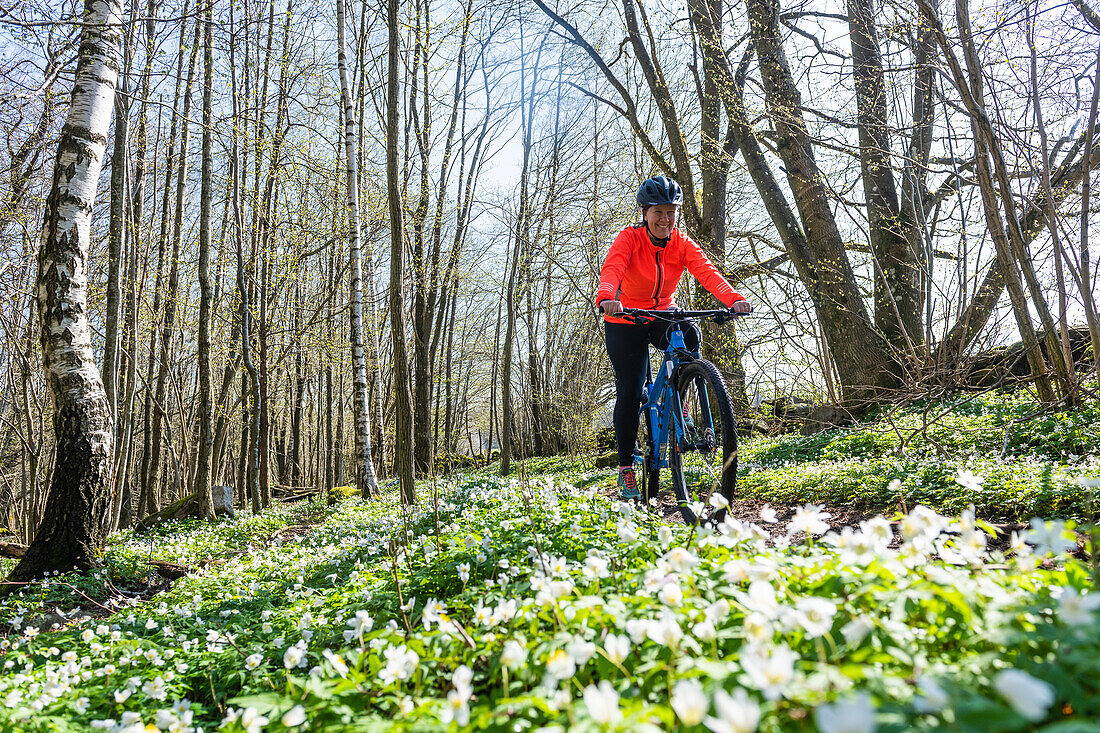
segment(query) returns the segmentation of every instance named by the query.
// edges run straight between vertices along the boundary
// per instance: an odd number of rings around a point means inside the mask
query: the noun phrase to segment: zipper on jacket
[[[661,266],[660,255],[663,250],[658,250],[655,254],[656,276],[656,283],[653,298],[655,302],[654,306],[656,307],[659,303],[659,293],[662,282],[663,275],[663,271]]]

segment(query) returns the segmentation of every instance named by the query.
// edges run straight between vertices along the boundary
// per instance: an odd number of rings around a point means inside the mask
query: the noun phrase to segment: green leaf
[[[1096,733],[1100,728],[1100,724],[1094,722],[1090,723],[1074,720],[1068,720],[1050,724],[1039,729],[1039,733]]]

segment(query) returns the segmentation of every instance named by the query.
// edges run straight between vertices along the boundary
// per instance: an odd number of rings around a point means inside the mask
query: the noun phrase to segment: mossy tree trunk
[[[201,23],[203,27],[204,80],[203,85],[203,134],[202,139],[198,277],[200,288],[197,346],[198,350],[199,434],[197,443],[196,474],[194,488],[199,516],[209,519],[214,519],[211,464],[213,449],[213,394],[210,355],[210,329],[213,294],[210,257],[211,237],[213,113],[213,23],[212,2],[207,4]]]
[[[921,269],[918,254],[924,247],[911,248],[906,238],[901,208],[890,160],[891,146],[886,97],[887,92],[871,0],[848,0],[847,7],[855,86],[861,173],[871,249],[874,265],[874,308],[875,326],[895,352],[912,354],[923,339]]]

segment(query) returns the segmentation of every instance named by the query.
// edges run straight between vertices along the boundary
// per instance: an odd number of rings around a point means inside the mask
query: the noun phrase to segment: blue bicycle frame
[[[671,383],[672,372],[679,363],[685,363],[684,355],[690,357],[679,324],[675,324],[670,336],[668,347],[664,353],[661,365],[655,378],[647,382],[645,389],[648,400],[640,409],[643,418],[649,418],[650,438],[654,443],[651,447],[656,466],[650,467],[658,469],[668,467],[668,460],[666,449],[669,444],[670,426],[675,430],[675,437],[678,441],[683,435],[680,420],[674,418],[679,408],[679,395]],[[661,404],[662,394],[667,394],[667,399]]]

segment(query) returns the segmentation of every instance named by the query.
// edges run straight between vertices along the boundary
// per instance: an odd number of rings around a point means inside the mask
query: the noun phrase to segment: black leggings
[[[605,335],[607,350],[615,373],[616,389],[616,401],[613,416],[613,421],[620,466],[632,466],[639,423],[639,414],[649,357],[648,348],[650,344],[663,351],[668,347],[671,331],[675,324],[657,320],[648,324],[637,324],[605,322]],[[701,331],[694,321],[680,322],[686,348],[697,356],[701,340]]]

